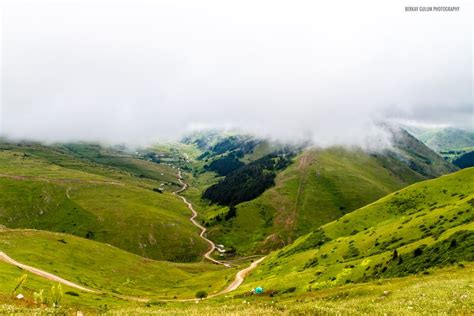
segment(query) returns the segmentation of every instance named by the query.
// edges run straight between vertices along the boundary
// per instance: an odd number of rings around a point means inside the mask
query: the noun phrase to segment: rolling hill
[[[226,269],[221,266],[204,263],[175,263],[145,258],[106,244],[66,234],[45,231],[25,229],[13,229],[1,228],[0,233],[0,249],[19,262],[26,262],[35,267],[58,275],[68,280],[100,292],[151,298],[172,298],[177,295],[181,297],[192,297],[198,289],[206,288],[211,283],[209,291],[217,291],[222,289],[233,275],[235,269]]]
[[[419,139],[429,147],[438,152],[461,149],[464,148],[474,147],[474,132],[469,131],[456,128],[449,127],[443,128],[420,128],[406,127],[410,133]]]
[[[151,258],[175,261],[197,261],[208,246],[197,235],[198,230],[189,221],[190,212],[182,202],[169,192],[178,188],[176,177],[176,170],[168,166],[133,158],[129,156],[121,158],[115,154],[110,157],[101,154],[101,163],[79,156],[73,156],[68,149],[61,146],[48,146],[23,144],[3,144],[0,153],[0,224],[12,228],[28,228],[67,233],[107,243],[137,254]]]
[[[436,128],[432,129],[407,127],[408,131],[424,142],[427,146],[439,153],[444,158],[460,168],[465,168],[474,166],[474,132],[455,128]]]
[[[474,260],[474,169],[470,168],[431,180],[416,183],[322,226],[311,233],[300,238],[294,243],[270,255],[252,275],[242,292],[258,284],[276,290],[282,290],[293,286],[295,292],[307,292],[352,283],[366,282],[375,279],[407,276],[419,273],[429,274],[432,269]]]
[[[24,272],[0,262],[0,313],[56,313],[61,311],[95,313],[109,313],[119,315],[161,313],[165,314],[214,315],[228,314],[241,315],[257,314],[270,315],[334,313],[363,314],[421,314],[426,313],[469,314],[472,310],[472,301],[474,226],[474,169],[471,168],[406,187],[323,226],[286,247],[267,256],[236,293],[199,302],[179,302],[173,298],[188,297],[198,290],[207,287],[211,294],[224,287],[235,271],[203,263],[181,264],[155,261],[137,256],[104,244],[65,234],[31,230],[0,229],[0,248],[16,259],[39,267],[86,286],[101,290],[99,295],[65,287],[60,309],[33,302],[33,295],[43,289],[46,300],[50,297],[51,282],[30,274],[20,292],[26,294],[26,300],[11,299],[11,292]],[[265,293],[261,295],[249,295],[250,289],[263,285]],[[130,296],[153,298],[147,302],[136,301]]]
[[[231,249],[236,249],[238,254],[264,253],[287,245],[300,236],[309,232],[314,228],[332,221],[389,193],[415,182],[455,171],[456,167],[446,161],[415,138],[403,130],[391,127],[390,131],[393,135],[393,147],[377,152],[367,152],[361,149],[336,147],[323,149],[309,148],[300,151],[292,160],[290,165],[276,174],[273,186],[254,199],[235,205],[235,214],[229,214],[229,209],[225,206],[210,203],[200,198],[196,189],[191,190],[186,193],[200,209],[204,223],[210,227],[209,236],[217,242]],[[239,195],[237,186],[226,188],[227,182],[213,177],[208,171],[189,178],[194,187],[206,193],[206,188],[218,186],[222,186],[221,191]],[[241,171],[242,167],[223,178],[228,178]],[[265,150],[271,151],[270,147],[266,145]],[[245,188],[242,181],[240,187]],[[246,164],[252,165],[252,160]]]

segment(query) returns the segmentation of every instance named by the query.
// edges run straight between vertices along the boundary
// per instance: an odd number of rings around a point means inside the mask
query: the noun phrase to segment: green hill
[[[457,167],[443,159],[434,151],[403,129],[398,128],[391,126],[393,127],[387,127],[392,136],[393,148],[385,151],[384,155],[388,156],[390,158],[403,163],[409,167],[409,168],[427,178],[431,178],[458,170]],[[399,172],[396,168],[392,170],[396,173]],[[391,164],[390,163],[385,165],[390,168]]]
[[[193,297],[197,291],[204,290],[211,294],[221,290],[233,279],[237,269],[202,263],[180,263],[162,262],[140,256],[146,247],[132,254],[116,247],[84,238],[92,222],[111,233],[88,236],[95,239],[110,237],[113,231],[121,231],[114,243],[148,233],[143,223],[150,223],[158,212],[164,223],[175,223],[181,234],[164,234],[158,241],[170,246],[173,236],[178,236],[176,249],[165,249],[173,258],[198,235],[192,226],[187,234],[188,212],[170,192],[174,185],[166,186],[163,194],[153,191],[162,175],[172,176],[176,170],[162,163],[156,165],[164,172],[153,172],[157,179],[139,177],[139,173],[73,155],[64,149],[52,146],[26,150],[18,146],[0,152],[0,178],[2,189],[0,216],[12,209],[2,221],[11,228],[11,222],[34,226],[67,227],[69,234],[26,229],[0,228],[0,250],[19,261],[55,274],[66,279],[100,291],[98,295],[63,286],[62,310],[33,302],[34,293],[43,289],[48,300],[52,282],[30,274],[21,292],[26,298],[20,301],[12,298],[11,292],[24,272],[0,261],[0,313],[50,313],[82,311],[87,313],[136,314],[162,313],[191,315],[233,313],[237,315],[259,314],[372,313],[465,313],[471,309],[473,245],[474,169],[466,169],[428,181],[422,180],[454,168],[424,147],[415,150],[416,140],[406,150],[401,145],[387,152],[368,153],[358,149],[333,148],[305,150],[295,157],[293,163],[277,174],[276,185],[255,199],[236,205],[237,217],[213,227],[213,237],[230,236],[243,246],[238,251],[271,250],[273,244],[265,242],[265,235],[275,231],[295,242],[269,254],[237,291],[198,303],[165,301]],[[207,206],[205,201],[198,201],[208,221],[228,208],[217,205]],[[205,172],[195,178],[188,172],[187,177],[197,183],[216,183],[215,175]],[[249,290],[261,285],[268,291],[262,296],[248,296]],[[198,200],[203,187],[193,187],[186,194]],[[281,205],[297,212],[292,223],[291,212],[276,213]],[[259,222],[255,214],[264,219],[274,206],[276,215],[269,220]],[[99,214],[112,221],[127,221],[126,225],[97,220]],[[138,167],[143,161],[130,156],[125,155]],[[135,301],[136,297],[151,298],[148,302]],[[132,218],[123,215],[137,209]],[[395,192],[399,188],[416,181],[421,181]],[[122,206],[123,212],[112,212]],[[205,247],[195,253],[196,259]],[[262,238],[251,239],[261,233]],[[365,201],[370,204],[359,207]]]
[[[429,147],[438,152],[444,158],[460,168],[465,168],[474,166],[474,132],[455,128],[434,128],[432,129],[408,127],[409,132],[425,143]]]
[[[107,304],[111,307],[118,307],[124,304],[120,297],[143,297],[147,299],[161,299],[186,298],[193,297],[196,291],[204,289],[211,294],[222,290],[235,274],[235,269],[228,269],[221,266],[205,263],[191,263],[183,264],[159,261],[144,258],[105,244],[65,234],[34,230],[0,229],[0,249],[15,260],[57,275],[67,280],[100,292],[101,294],[88,293],[75,289],[68,289],[79,294],[79,296],[71,296],[65,295],[70,304],[83,305],[93,305]],[[0,297],[9,295],[15,285],[16,279],[24,273],[16,268],[0,261]],[[33,282],[27,281],[23,294],[32,297],[33,292],[42,289],[48,292],[53,282],[38,277],[28,272]],[[103,302],[93,302],[93,300],[100,300]]]
[[[276,174],[275,185],[253,200],[235,205],[235,217],[231,217],[228,208],[207,203],[196,196],[191,189],[187,194],[200,208],[200,212],[204,214],[203,221],[210,227],[209,236],[214,240],[230,249],[235,248],[239,254],[265,252],[285,246],[317,227],[334,220],[389,193],[415,182],[455,171],[456,167],[447,162],[404,130],[392,129],[393,139],[393,148],[371,153],[355,148],[306,149],[294,158],[292,164]],[[208,174],[193,179],[193,185],[200,188],[204,191],[208,185],[215,183]],[[234,194],[239,194],[237,185],[228,190]],[[241,180],[240,188],[245,187]],[[226,178],[233,176],[232,172]],[[238,180],[244,178],[239,175]]]
[[[448,127],[446,128],[420,129],[420,128],[417,129],[409,128],[409,131],[419,139],[424,142],[427,146],[438,152],[445,151],[474,147],[474,132],[455,128]]]
[[[72,155],[62,146],[43,146],[36,144],[3,144],[0,153],[0,224],[13,228],[32,228],[67,233],[107,243],[140,255],[151,258],[176,261],[197,261],[208,245],[197,236],[198,229],[189,222],[190,212],[180,200],[169,192],[176,189],[176,171],[170,167],[129,157],[107,157],[102,154],[100,163]]]
[[[405,276],[418,273],[430,274],[431,269],[464,262],[474,261],[474,169],[470,168],[435,179],[417,183],[387,196],[325,225],[307,235],[300,238],[293,244],[271,254],[252,275],[242,292],[258,284],[270,289],[281,290],[294,286],[294,292],[304,292],[333,287],[350,283],[366,282],[374,279]]]

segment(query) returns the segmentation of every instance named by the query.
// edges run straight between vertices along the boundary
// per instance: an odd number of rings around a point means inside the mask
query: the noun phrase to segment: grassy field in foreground
[[[28,228],[62,232],[111,244],[131,252],[150,258],[175,261],[198,261],[208,245],[198,235],[198,230],[189,220],[190,212],[181,200],[167,191],[160,193],[152,190],[161,184],[149,178],[141,178],[112,167],[107,167],[72,157],[62,153],[57,153],[55,148],[37,146],[32,149],[26,150],[22,147],[15,150],[0,150],[0,224],[12,228]],[[166,175],[163,182],[172,174],[169,169]],[[139,166],[142,162],[138,160],[134,166]],[[54,161],[54,157],[60,161]]]
[[[317,314],[330,315],[419,315],[472,314],[474,310],[474,264],[467,264],[463,267],[457,266],[436,270],[428,275],[416,275],[402,278],[386,279],[359,284],[351,284],[313,292],[277,294],[272,297],[267,295],[251,296],[231,296],[205,300],[198,303],[194,302],[184,303],[154,301],[150,303],[127,302],[123,301],[116,305],[103,307],[108,302],[108,298],[102,298],[94,303],[98,306],[95,310],[85,309],[78,306],[71,305],[66,295],[62,310],[72,314],[77,310],[86,311],[92,314],[103,312],[109,315],[244,315],[313,315]],[[38,308],[32,303],[13,301],[7,297],[0,296],[0,313],[30,314],[35,313],[39,315],[55,312],[52,308]]]
[[[104,293],[106,297],[115,295],[143,297],[154,299],[193,298],[195,293],[200,290],[205,290],[211,294],[222,290],[233,278],[237,268],[228,269],[217,265],[206,263],[192,263],[186,264],[157,261],[141,257],[108,245],[65,234],[31,230],[18,230],[2,229],[0,233],[0,249],[11,257],[18,261],[57,275],[65,279]],[[22,275],[22,271],[2,263],[0,277],[0,294],[7,295],[14,286],[15,279]],[[32,289],[38,290],[42,288],[46,290],[52,286],[42,286],[30,285]],[[75,303],[80,304],[80,297]]]

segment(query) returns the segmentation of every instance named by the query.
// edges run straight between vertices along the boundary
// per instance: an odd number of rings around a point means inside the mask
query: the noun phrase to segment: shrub
[[[205,291],[198,291],[195,295],[195,297],[202,300],[203,299],[207,297],[208,295],[209,294]]]
[[[42,289],[38,292],[34,292],[34,303],[38,305],[41,305],[45,303],[44,297],[43,296],[44,290]]]
[[[288,293],[292,293],[296,291],[296,287],[290,287],[285,290],[281,292],[283,294]]]
[[[352,244],[350,244],[348,248],[348,249],[347,253],[343,256],[345,260],[353,258],[358,257],[360,254],[359,250]]]
[[[422,253],[423,252],[421,248],[416,248],[414,251],[414,257],[420,256]]]
[[[55,287],[55,285],[52,286],[50,294],[51,301],[53,305],[53,307],[57,308],[60,307],[60,304],[63,296],[61,284],[58,283]]]

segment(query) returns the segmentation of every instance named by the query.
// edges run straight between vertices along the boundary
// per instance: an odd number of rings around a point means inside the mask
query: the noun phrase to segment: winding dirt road
[[[254,261],[250,266],[244,269],[239,271],[236,275],[235,280],[230,284],[229,284],[227,288],[223,290],[223,291],[211,296],[215,296],[227,293],[235,290],[242,284],[249,272],[255,268],[261,262],[266,258],[264,257],[263,257],[258,260]]]
[[[211,257],[211,255],[216,248],[216,244],[204,236],[207,230],[207,229],[200,224],[195,220],[198,214],[195,210],[190,202],[186,198],[178,194],[187,189],[188,185],[183,180],[181,170],[179,170],[178,175],[178,180],[182,187],[178,190],[173,193],[182,199],[192,213],[190,220],[193,224],[201,230],[200,235],[198,235],[210,245],[210,249],[204,254],[204,257],[214,263],[226,266],[226,267],[230,267],[230,265],[226,263],[217,260]]]
[[[204,236],[207,230],[207,229],[200,224],[195,220],[198,214],[195,210],[190,202],[186,198],[178,194],[187,189],[188,185],[183,181],[182,174],[181,170],[178,169],[178,180],[182,187],[178,190],[172,193],[181,198],[191,211],[192,215],[190,218],[191,222],[201,230],[200,237],[208,243],[211,247],[204,255],[205,258],[217,264],[223,265],[227,267],[232,267],[228,263],[219,261],[212,258],[211,255],[216,248],[216,244]],[[235,290],[242,284],[249,272],[253,270],[259,263],[265,259],[265,257],[263,257],[258,260],[254,261],[250,266],[237,272],[236,276],[233,282],[227,286],[224,290],[215,294],[208,296],[213,297],[227,293]],[[195,299],[183,300],[186,301],[197,300]]]
[[[30,272],[39,276],[47,279],[53,281],[84,291],[92,293],[99,293],[99,292],[82,286],[64,279],[60,277],[55,275],[33,267],[23,264],[13,259],[7,255],[3,252],[0,252],[0,261],[13,265],[22,269]]]
[[[5,253],[0,251],[0,261],[2,261],[49,280],[56,282],[84,291],[92,293],[100,293],[99,291],[88,288],[62,278],[56,275],[28,265],[19,262],[10,257]],[[205,258],[217,264],[223,265],[227,267],[231,267],[230,264],[213,259],[211,255],[216,248],[215,244],[204,236],[206,232],[206,228],[199,224],[195,219],[198,214],[194,209],[191,203],[186,200],[187,199],[178,194],[187,189],[187,184],[182,179],[181,170],[179,170],[178,181],[182,184],[182,188],[172,193],[181,198],[191,211],[192,215],[190,218],[191,222],[196,226],[201,229],[200,237],[208,243],[212,247],[204,255]],[[265,259],[265,256],[253,262],[249,267],[248,267],[238,271],[233,282],[228,285],[225,289],[217,293],[210,295],[209,298],[225,294],[235,290],[242,284],[249,272],[255,268],[259,263]],[[149,301],[149,299],[139,297],[123,296],[119,296],[125,299],[144,302]],[[190,301],[196,301],[200,299],[192,298],[194,299],[182,299],[164,300],[167,301],[179,301],[183,302]]]

